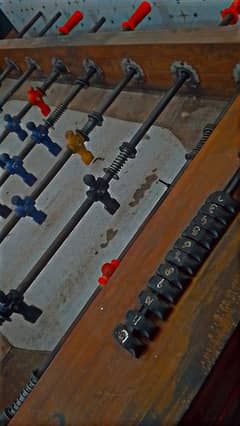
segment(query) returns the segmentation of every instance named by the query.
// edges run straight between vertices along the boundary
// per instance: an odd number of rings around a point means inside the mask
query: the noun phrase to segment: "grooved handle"
[[[59,27],[58,30],[59,32],[66,35],[70,33],[73,28],[83,19],[83,13],[77,9],[66,22],[63,26]]]
[[[136,26],[145,18],[145,16],[149,14],[151,10],[151,6],[149,2],[145,1],[143,1],[139,6],[128,20],[122,23],[122,29],[126,31],[126,30],[131,31],[135,30]]]
[[[224,25],[233,25],[237,23],[239,18],[240,10],[240,0],[234,0],[229,7],[226,8],[221,11],[221,17],[222,15]]]

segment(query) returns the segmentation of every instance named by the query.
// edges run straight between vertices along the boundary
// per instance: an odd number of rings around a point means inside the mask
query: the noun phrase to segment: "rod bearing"
[[[174,74],[177,78],[179,75],[179,74],[182,70],[186,70],[189,74],[189,78],[186,81],[187,86],[191,88],[196,88],[199,86],[200,82],[199,76],[197,72],[192,66],[187,63],[183,61],[176,61],[171,65],[170,69],[173,75]]]
[[[61,59],[57,57],[53,57],[52,60],[52,65],[54,69],[54,70],[58,71],[62,74],[66,74],[70,72],[69,71],[65,64],[64,63]]]
[[[87,58],[83,60],[83,66],[86,72],[87,72],[91,69],[89,68],[95,68],[96,70],[95,76],[92,78],[96,81],[100,81],[104,80],[104,74],[102,70],[92,59],[88,58]]]
[[[144,80],[144,72],[140,65],[138,64],[130,58],[123,58],[121,62],[121,67],[124,73],[127,74],[133,69],[137,70],[136,71],[135,76],[134,74],[133,79],[139,82],[143,82]]]
[[[11,67],[12,69],[16,71],[20,74],[21,71],[18,65],[11,59],[7,57],[4,58],[4,59],[7,66],[7,67]]]
[[[36,70],[40,71],[41,69],[38,63],[30,57],[26,57],[25,59],[26,65],[27,63],[28,68],[35,67],[36,69]]]

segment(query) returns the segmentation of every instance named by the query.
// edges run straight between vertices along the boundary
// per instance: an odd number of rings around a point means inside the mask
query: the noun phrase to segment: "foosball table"
[[[118,235],[114,258],[103,263],[98,281],[92,283],[91,291],[65,332],[59,338],[45,363],[36,368],[17,399],[0,414],[1,425],[84,425],[95,426],[195,424],[209,404],[201,396],[213,397],[224,369],[223,355],[230,346],[234,348],[230,363],[233,369],[239,356],[240,282],[239,278],[240,140],[240,26],[227,25],[233,18],[233,7],[225,13],[220,27],[165,29],[133,31],[143,18],[154,12],[149,2],[143,2],[130,18],[122,22],[122,31],[104,31],[105,16],[97,18],[87,32],[67,34],[84,19],[84,14],[77,10],[58,29],[58,34],[45,35],[62,15],[57,10],[35,37],[22,37],[41,18],[42,12],[37,12],[23,29],[0,41],[1,123],[0,185],[3,189],[0,210],[1,219],[0,240],[2,247],[2,281],[0,295],[0,323],[6,333],[19,320],[19,333],[23,323],[30,329],[37,328],[47,312],[43,296],[48,287],[62,280],[57,264],[64,264],[67,271],[72,270],[85,251],[84,272],[74,279],[77,293],[85,277],[95,277],[89,271],[97,236],[92,223],[102,222],[108,227],[117,224],[127,229],[128,237],[123,243]],[[155,124],[163,116],[171,119],[172,126],[180,119],[190,118],[174,113],[174,101],[183,115],[181,100],[215,99],[224,105],[214,118],[202,117],[202,134],[188,145],[192,149],[171,151],[167,159],[164,134],[158,134]],[[138,96],[150,93],[157,100],[150,109],[144,104],[137,107],[144,112],[144,118],[124,130],[127,137],[121,142],[117,123],[105,117],[107,111],[122,95],[134,93]],[[230,373],[232,380],[224,400],[219,399],[221,407],[212,417],[220,424],[239,424],[222,422],[230,412],[239,410],[240,388],[239,370]],[[138,206],[137,197],[150,188],[148,179],[132,203],[128,199],[135,186],[132,176],[136,173],[141,177],[145,167],[153,172],[153,182],[159,180],[152,197],[147,204]],[[61,221],[42,206],[48,196],[52,204],[63,192],[63,201],[57,209],[64,212]],[[84,117],[68,108],[80,93],[87,105]],[[48,92],[56,86],[62,94],[60,102],[48,103]],[[103,100],[90,107],[92,90],[106,90]],[[97,142],[102,128],[106,131],[111,130],[111,145]],[[60,191],[54,193],[54,182],[66,170]],[[16,100],[15,93],[28,83],[31,76],[31,86]],[[132,218],[121,219],[131,207],[135,208]],[[39,149],[42,153],[46,168],[39,168]],[[19,275],[14,272],[13,262],[23,265]],[[128,107],[127,97],[121,104],[121,116]],[[174,157],[176,161],[173,174],[167,174]],[[38,288],[39,307],[34,300],[34,288]],[[84,246],[83,234],[93,245]],[[33,238],[28,254],[24,246]],[[8,101],[12,102],[12,115],[7,109]],[[69,255],[62,255],[67,243]],[[165,151],[165,167],[161,158]]]

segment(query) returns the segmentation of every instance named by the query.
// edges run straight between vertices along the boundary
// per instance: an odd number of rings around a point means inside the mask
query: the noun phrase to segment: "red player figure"
[[[28,99],[31,104],[36,106],[40,108],[42,115],[47,116],[50,112],[51,110],[49,106],[44,102],[43,97],[45,95],[43,91],[39,88],[35,88],[31,87],[28,90]]]
[[[102,286],[107,284],[109,279],[115,271],[119,265],[120,263],[120,261],[116,259],[114,259],[109,263],[107,263],[103,264],[101,269],[102,275],[98,280],[98,283]]]

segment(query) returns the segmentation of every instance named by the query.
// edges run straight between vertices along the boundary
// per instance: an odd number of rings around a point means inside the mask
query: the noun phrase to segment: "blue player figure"
[[[12,117],[9,113],[4,116],[4,120],[6,121],[5,128],[10,132],[8,133],[14,132],[18,136],[21,141],[23,141],[27,138],[28,134],[26,131],[21,128],[20,123],[21,120],[20,119],[16,117]]]
[[[36,182],[37,178],[32,174],[27,172],[23,165],[23,161],[20,157],[16,156],[11,157],[6,153],[2,153],[4,154],[0,154],[0,165],[3,169],[7,170],[10,175],[14,175],[15,174],[21,177],[25,183],[29,186],[31,186]]]
[[[54,143],[51,139],[48,134],[48,130],[44,125],[40,125],[36,126],[33,122],[29,122],[28,124],[27,122],[27,128],[32,132],[31,135],[31,140],[37,144],[42,144],[46,146],[49,152],[55,156],[57,156],[60,152],[62,148],[56,143]]]
[[[16,195],[17,196],[13,196],[11,200],[13,205],[15,206],[15,212],[18,216],[22,217],[26,217],[27,216],[32,217],[34,221],[40,225],[46,220],[47,215],[43,212],[39,210],[36,209],[35,205],[35,201],[32,197],[28,196],[22,199],[21,197]]]

